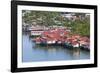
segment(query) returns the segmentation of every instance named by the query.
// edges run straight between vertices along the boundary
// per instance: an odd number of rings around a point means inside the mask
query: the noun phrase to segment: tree
[[[24,22],[30,25],[32,25],[34,21],[36,24],[36,25],[45,26],[46,26],[46,27],[55,25],[58,26],[71,27],[72,33],[73,34],[79,34],[83,36],[90,36],[90,17],[86,17],[86,15],[85,17],[86,13],[76,13],[62,12],[52,12],[48,11],[50,12],[46,11],[37,11],[23,10],[22,12],[23,16],[22,17]],[[65,17],[62,16],[65,14],[72,14],[77,17],[79,18],[74,21],[70,20],[69,20]]]

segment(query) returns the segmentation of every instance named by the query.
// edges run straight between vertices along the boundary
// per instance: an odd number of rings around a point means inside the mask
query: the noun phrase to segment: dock
[[[38,37],[34,39],[33,39],[36,44],[40,44],[43,45],[41,44],[46,45],[63,45],[65,47],[77,48],[80,47],[84,49],[90,50],[90,44],[89,46],[90,40],[88,37],[83,37],[79,35],[75,35],[77,34],[70,36],[69,35],[70,32],[64,29],[53,29],[51,30],[42,31],[40,35],[39,33],[40,37]]]

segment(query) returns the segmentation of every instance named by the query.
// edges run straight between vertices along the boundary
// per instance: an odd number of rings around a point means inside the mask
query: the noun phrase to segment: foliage
[[[42,26],[43,25],[47,27],[48,26],[53,26],[54,25],[59,26],[70,27],[72,32],[70,33],[73,34],[79,34],[83,36],[90,36],[90,17],[85,17],[85,13],[74,13],[75,15],[73,16],[75,16],[79,19],[77,19],[73,21],[74,20],[69,20],[61,15],[63,14],[67,14],[69,13],[55,12],[41,11],[32,11],[24,10],[22,11],[23,17],[22,15],[23,21],[24,22],[30,25],[36,24],[37,25],[41,25]],[[81,15],[82,18],[80,18]],[[36,23],[33,23],[34,22]]]
[[[81,20],[78,20],[76,21],[71,24],[72,26],[72,33],[75,34],[79,34],[83,36],[88,36],[89,38],[90,34],[90,26],[89,19],[86,18],[86,19],[79,21]]]

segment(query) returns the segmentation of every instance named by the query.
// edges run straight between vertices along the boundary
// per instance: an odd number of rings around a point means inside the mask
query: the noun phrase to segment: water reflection
[[[90,54],[89,51],[82,50],[79,48],[73,48],[75,49],[69,48],[65,48],[62,46],[45,46],[37,45],[33,42],[31,37],[29,37],[29,34],[23,34],[23,62],[27,62],[40,61],[49,61],[64,60],[74,60],[85,59],[89,59],[90,58]]]

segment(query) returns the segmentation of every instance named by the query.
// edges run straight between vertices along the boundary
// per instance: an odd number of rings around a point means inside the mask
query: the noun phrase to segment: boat
[[[72,42],[74,43],[70,43],[72,44],[73,48],[79,48],[80,46],[81,45],[77,42]]]
[[[82,44],[80,48],[86,50],[90,51],[88,50],[90,50],[90,45],[88,44],[83,44],[83,46]]]
[[[80,43],[80,47],[81,49],[90,50],[90,42],[89,38],[85,37],[83,37],[82,39],[81,37]]]

